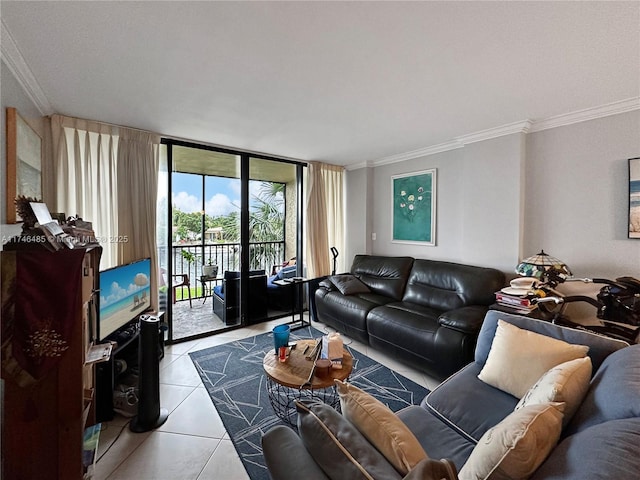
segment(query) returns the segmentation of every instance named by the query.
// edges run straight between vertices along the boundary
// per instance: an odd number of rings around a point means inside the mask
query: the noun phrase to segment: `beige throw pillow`
[[[498,325],[487,360],[478,377],[482,381],[508,393],[518,398],[522,398],[527,392],[540,378],[543,374],[553,367],[570,360],[585,357],[588,351],[588,346],[570,344],[564,341],[519,328],[502,320],[498,320]]]
[[[562,404],[556,405],[548,403],[528,406],[513,412],[500,423],[486,432],[481,438],[459,473],[459,480],[503,480],[527,479],[542,464],[556,444],[560,436],[562,425]]]
[[[401,473],[405,475],[416,465],[421,461],[428,458],[416,437],[402,421],[384,404],[364,391],[350,384],[336,380],[335,384],[339,394],[342,413],[344,417],[354,425],[373,446]]]
[[[582,402],[589,387],[592,371],[592,365],[590,357],[585,357],[566,362],[550,369],[533,385],[516,406],[515,411],[530,405],[552,402],[562,402],[566,404],[563,423],[565,427]]]

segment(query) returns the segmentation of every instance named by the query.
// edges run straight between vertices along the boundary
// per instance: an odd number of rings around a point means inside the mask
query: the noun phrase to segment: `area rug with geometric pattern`
[[[262,453],[261,436],[271,428],[284,423],[275,415],[268,398],[266,386],[266,375],[263,369],[263,359],[267,350],[273,350],[273,337],[271,332],[198,351],[189,354],[216,408],[251,480],[268,480],[269,476]],[[426,388],[406,378],[346,345],[344,346],[353,357],[353,370],[349,378],[349,382],[374,396],[395,411],[420,402],[428,392]],[[323,333],[311,326],[291,331],[290,341],[322,337]]]

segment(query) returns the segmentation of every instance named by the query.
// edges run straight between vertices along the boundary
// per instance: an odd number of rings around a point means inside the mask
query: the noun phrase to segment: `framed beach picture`
[[[403,243],[412,243],[430,246],[435,246],[436,220],[436,168],[412,173],[395,175],[391,177],[392,207],[392,242]]]
[[[628,234],[629,238],[640,238],[640,157],[629,159],[629,229]]]

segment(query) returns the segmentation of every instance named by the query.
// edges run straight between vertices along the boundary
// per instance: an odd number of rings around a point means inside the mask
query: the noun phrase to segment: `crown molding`
[[[41,115],[46,116],[54,113],[53,108],[24,59],[8,29],[3,18],[1,21],[0,54],[2,59],[22,87],[26,94],[37,108]]]
[[[456,139],[452,141],[435,145],[420,149],[394,155],[381,158],[370,163],[367,164],[370,166],[378,166],[401,162],[414,159],[439,153],[461,148],[465,145]]]
[[[455,137],[452,141],[412,151],[381,158],[372,162],[372,166],[378,166],[406,161],[452,150],[462,148],[468,144],[487,140],[517,133],[528,133],[533,123],[529,120],[516,122],[466,135]]]
[[[371,162],[363,162],[351,166],[346,170],[353,170],[367,166],[378,166],[400,162],[461,148],[468,144],[487,140],[517,133],[530,133],[573,124],[637,110],[640,110],[640,97],[631,98],[595,107],[546,118],[538,121],[527,120],[516,122],[493,128],[461,136],[455,137],[452,141],[420,149],[381,158]]]
[[[474,143],[517,133],[527,133],[531,130],[532,123],[529,119],[524,121],[516,122],[466,135],[456,137],[456,140],[464,145]]]
[[[640,96],[631,98],[595,107],[559,115],[537,121],[532,124],[530,131],[535,132],[560,127],[604,117],[628,112],[640,109]]]
[[[356,164],[346,165],[344,167],[347,171],[360,169],[363,168],[370,167],[374,166],[370,162],[364,161],[365,162],[360,162]]]

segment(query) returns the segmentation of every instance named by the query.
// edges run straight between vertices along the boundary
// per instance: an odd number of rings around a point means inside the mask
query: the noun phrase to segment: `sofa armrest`
[[[476,334],[480,331],[485,315],[488,310],[488,306],[472,305],[448,311],[442,314],[438,319],[439,325],[468,334]]]
[[[291,428],[280,425],[274,427],[265,433],[262,438],[263,453],[270,476],[272,480],[298,480],[302,478],[306,480],[329,480],[327,477],[305,448],[301,439]]]
[[[315,292],[327,278],[327,276],[323,276],[309,280],[308,285],[308,299],[310,315],[312,320],[318,321],[316,305],[316,301]]]

